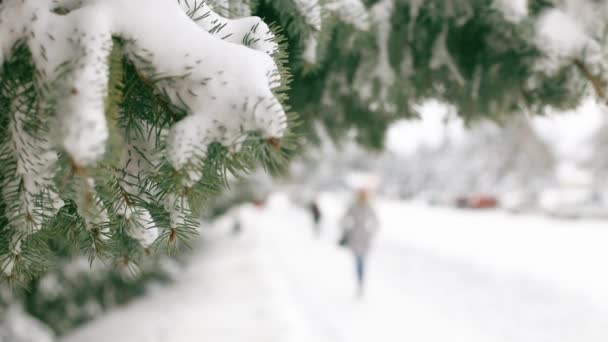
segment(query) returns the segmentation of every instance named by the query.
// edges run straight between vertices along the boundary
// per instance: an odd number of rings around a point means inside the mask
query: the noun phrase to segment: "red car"
[[[482,209],[486,209],[495,208],[498,206],[498,201],[496,197],[489,195],[484,195],[480,194],[478,195],[474,195],[467,197],[460,197],[456,199],[456,206],[460,208]]]
[[[486,195],[475,195],[470,198],[469,202],[469,206],[470,208],[479,209],[496,208],[498,205],[498,201],[495,197]]]

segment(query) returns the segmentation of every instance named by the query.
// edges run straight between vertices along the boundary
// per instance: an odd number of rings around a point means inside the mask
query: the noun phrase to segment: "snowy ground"
[[[244,233],[234,238],[222,226],[205,233],[201,246],[180,281],[169,287],[155,290],[150,295],[111,313],[65,338],[63,342],[166,342],[232,341],[273,342],[309,341],[322,342],[396,341],[537,342],[604,342],[608,340],[608,250],[608,227],[599,222],[563,222],[528,216],[512,216],[497,212],[473,212],[434,208],[416,204],[379,201],[377,206],[382,222],[382,230],[372,255],[367,292],[363,300],[355,300],[353,265],[349,254],[336,246],[335,223],[346,201],[335,195],[325,195],[320,202],[325,215],[323,235],[315,239],[308,214],[289,205],[284,196],[273,197],[266,209],[243,208]]]

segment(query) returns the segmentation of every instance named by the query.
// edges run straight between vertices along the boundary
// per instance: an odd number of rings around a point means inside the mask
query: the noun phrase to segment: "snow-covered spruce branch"
[[[1,179],[3,188],[0,206],[6,226],[0,229],[0,246],[3,272],[13,277],[15,263],[22,262],[20,244],[55,218],[57,212],[68,200],[80,222],[75,234],[88,233],[91,248],[96,252],[107,241],[128,235],[144,248],[149,248],[159,235],[173,242],[195,225],[192,198],[209,198],[221,185],[224,165],[214,164],[212,168],[205,168],[209,147],[218,143],[234,160],[249,155],[269,157],[262,149],[277,149],[288,128],[288,119],[278,93],[286,81],[273,57],[280,54],[276,37],[260,17],[226,19],[213,12],[204,1],[144,0],[7,0],[0,5],[0,82],[2,157]],[[251,163],[231,163],[248,170]]]

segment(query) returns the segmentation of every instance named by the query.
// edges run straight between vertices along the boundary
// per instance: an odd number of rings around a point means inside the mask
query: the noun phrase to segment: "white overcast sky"
[[[550,145],[556,155],[563,161],[575,162],[580,161],[587,157],[591,150],[589,140],[597,128],[602,124],[603,116],[602,111],[595,101],[590,99],[584,102],[576,111],[560,113],[553,113],[544,117],[534,117],[533,126],[540,137]],[[432,100],[417,108],[423,118],[419,120],[406,120],[398,122],[389,130],[387,138],[387,148],[401,154],[411,154],[421,145],[437,146],[442,143],[446,135],[457,142],[467,135],[461,121],[453,118],[447,128],[447,132],[442,122],[450,109],[445,105]]]

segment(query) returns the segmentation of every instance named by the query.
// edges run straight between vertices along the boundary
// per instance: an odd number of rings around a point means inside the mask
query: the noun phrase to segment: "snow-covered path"
[[[293,225],[282,226],[281,222],[306,221],[306,217],[296,218],[298,214],[287,209],[275,210],[260,229],[272,230],[262,236],[273,241],[266,244],[272,260],[280,260],[280,273],[291,279],[292,296],[301,298],[303,311],[332,328],[333,334],[329,341],[518,341],[552,341],[606,341],[608,337],[608,307],[601,287],[608,289],[607,276],[600,271],[608,261],[608,235],[598,223],[557,222],[543,218],[517,217],[495,212],[478,213],[432,208],[410,204],[384,202],[377,205],[384,225],[371,260],[368,291],[362,303],[354,300],[352,261],[348,253],[335,249],[336,233],[331,231],[340,208],[332,208],[327,199],[324,207],[328,210],[327,240],[315,241],[305,227],[293,230]],[[566,254],[559,249],[568,247]],[[586,285],[581,280],[591,281]]]
[[[336,246],[335,222],[345,203],[332,195],[322,198],[325,219],[322,239],[314,238],[307,213],[290,206],[284,197],[276,196],[264,212],[249,208],[242,211],[246,232],[234,240],[221,235],[209,237],[214,244],[193,261],[183,279],[176,284],[113,313],[70,336],[66,341],[115,341],[119,342],[278,341],[357,342],[361,341],[566,342],[605,342],[608,338],[608,301],[603,289],[608,289],[608,278],[602,271],[608,269],[608,233],[601,223],[588,222],[564,223],[535,217],[516,217],[494,212],[482,213],[461,212],[400,203],[380,202],[378,206],[383,227],[370,262],[367,292],[362,300],[355,299],[353,267],[350,254]]]
[[[271,342],[290,341],[297,342],[312,341],[307,330],[301,329],[299,317],[295,317],[289,303],[290,298],[283,295],[284,289],[265,272],[257,236],[251,232],[235,239],[229,232],[231,222],[222,222],[211,231],[204,232],[196,245],[196,250],[176,282],[164,288],[153,287],[145,297],[136,300],[125,307],[115,310],[62,338],[64,342],[187,342],[216,341],[226,342],[249,341],[264,341]],[[285,339],[287,335],[295,338]]]

